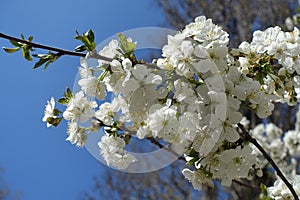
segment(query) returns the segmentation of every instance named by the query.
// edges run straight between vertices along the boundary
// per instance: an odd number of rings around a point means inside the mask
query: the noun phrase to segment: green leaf
[[[41,59],[37,62],[36,62],[33,68],[34,69],[38,68],[44,64],[49,60],[46,59]]]
[[[59,103],[64,105],[69,103],[73,97],[73,93],[72,92],[69,88],[68,86],[66,89],[66,91],[63,95],[65,96],[61,98],[58,100],[58,104]]]
[[[126,57],[130,57],[135,50],[136,48],[136,44],[132,42],[129,42],[124,34],[120,33],[118,36],[118,42],[119,40],[121,50],[122,50]]]
[[[29,36],[28,39],[29,43],[30,42],[33,40],[33,36]]]
[[[12,40],[9,40],[12,45],[16,47],[22,47],[22,43]]]
[[[67,86],[67,90],[66,97],[68,98],[72,98],[73,96],[73,94],[70,88],[68,87]]]
[[[28,49],[24,47],[22,49],[22,55],[26,60],[31,61],[32,59],[32,57],[31,57],[29,49]]]
[[[3,47],[3,50],[8,53],[13,53],[19,50],[21,48],[19,47],[13,48],[9,48]]]
[[[87,50],[90,52],[94,50],[96,47],[96,43],[94,42],[95,36],[92,30],[91,29],[89,30],[84,34],[80,35],[79,34],[77,30],[76,33],[77,35],[73,38],[80,41],[83,43],[83,45],[76,47],[75,51],[80,52]]]
[[[48,117],[46,121],[50,124],[55,127],[57,127],[62,120],[62,116],[61,118],[55,118],[49,117],[49,119]]]
[[[198,158],[192,158],[191,160],[187,162],[187,165],[192,165],[198,160],[200,159]]]
[[[86,50],[87,50],[86,46],[82,45],[80,45],[75,48],[75,52],[82,52]]]
[[[104,77],[105,78],[109,71],[107,67],[104,72],[103,70],[103,72],[98,78],[99,81],[103,81]]]
[[[44,70],[46,70],[48,67],[52,62],[50,59],[49,62],[48,60],[43,69]]]
[[[94,42],[95,37],[93,32],[90,28],[86,34],[87,37],[90,42]]]
[[[57,116],[62,112],[56,108],[53,110],[53,115],[56,116]]]
[[[60,98],[59,100],[58,98],[58,103],[63,104],[64,105],[68,103],[66,98]]]
[[[60,58],[60,55],[57,53],[53,53],[50,51],[49,50],[48,54],[32,54],[33,57],[41,58],[40,59],[35,65],[33,69],[35,69],[45,64],[45,65],[43,69],[46,70],[49,65],[54,62],[59,58]]]
[[[21,37],[24,41],[25,39],[25,38],[23,34],[21,34]]]
[[[263,194],[263,195],[268,196],[268,193],[266,185],[265,185],[262,183],[260,183],[260,187]]]

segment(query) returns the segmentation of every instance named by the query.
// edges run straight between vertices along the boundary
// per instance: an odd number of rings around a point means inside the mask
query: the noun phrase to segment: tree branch
[[[277,173],[277,174],[282,180],[286,185],[292,194],[295,200],[299,200],[299,199],[292,185],[286,178],[279,168],[273,160],[263,148],[257,141],[256,139],[252,137],[249,133],[244,127],[243,125],[239,123],[238,126],[242,132],[242,134],[240,134],[241,137],[247,141],[251,142],[264,156],[272,166],[275,170]]]
[[[260,189],[251,185],[245,183],[241,181],[235,179],[232,181],[241,186],[242,186],[252,189],[257,190],[255,191],[260,191]]]
[[[27,41],[27,40],[20,39],[15,37],[4,34],[0,32],[0,38],[5,38],[3,39],[11,40],[22,43],[26,44],[32,47],[46,50],[58,52],[60,56],[61,55],[65,55],[81,57],[86,57],[87,55],[88,54],[71,51],[66,50],[54,47],[44,45]],[[88,58],[93,58],[106,61],[111,62],[113,59],[102,56],[98,54],[94,54],[96,55],[92,55]]]
[[[153,144],[154,144],[160,148],[164,148],[165,147],[156,140],[154,139],[156,138],[151,137],[147,137],[149,138],[145,138],[152,143]],[[185,158],[184,157],[179,155],[171,149],[170,148],[166,148],[169,152],[176,156],[178,156],[178,160],[182,160],[182,161],[186,162]]]
[[[157,146],[161,149],[165,147],[154,138],[152,137],[147,137],[149,138],[144,138],[149,141],[153,144]],[[177,153],[171,149],[170,148],[166,148],[169,152],[176,156],[178,156],[178,160],[182,160],[182,161],[186,162],[185,158]],[[124,131],[129,133],[133,135],[137,134],[134,131],[130,130],[123,126],[120,126],[116,128],[120,131]],[[99,125],[99,127],[106,127],[104,126],[112,128],[112,126],[111,125],[107,125],[102,121],[99,119],[95,117],[93,117],[94,121],[95,119]]]

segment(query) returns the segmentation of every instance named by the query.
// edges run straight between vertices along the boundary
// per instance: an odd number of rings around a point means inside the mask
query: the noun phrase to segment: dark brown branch
[[[32,47],[46,50],[58,52],[60,56],[61,55],[65,55],[81,57],[85,57],[88,55],[84,53],[75,52],[62,49],[53,47],[40,44],[27,41],[27,40],[20,39],[15,37],[4,34],[0,32],[0,38],[5,38],[3,39],[11,40],[22,43],[26,44]],[[98,54],[94,55],[92,55],[88,58],[93,58],[110,62],[113,60],[110,58],[105,57]]]
[[[264,156],[272,166],[275,170],[277,173],[277,174],[282,180],[286,185],[291,192],[295,200],[299,200],[299,199],[292,185],[286,178],[277,165],[273,160],[263,148],[257,141],[256,139],[252,137],[244,127],[243,125],[239,123],[238,126],[242,132],[242,134],[240,134],[241,137],[247,141],[251,142]]]
[[[157,146],[161,149],[165,147],[154,138],[152,137],[147,137],[149,138],[144,138],[149,141],[153,144]],[[186,162],[185,158],[177,153],[171,149],[170,148],[166,148],[169,152],[178,157],[178,160],[182,160],[182,161]],[[105,125],[105,123],[99,119],[95,117],[92,118],[98,123],[99,127],[104,127],[104,126],[112,128],[114,128],[110,125]],[[135,132],[126,128],[127,127],[121,126],[116,128],[120,131],[124,131],[129,133],[133,135],[135,135]]]
[[[156,138],[150,137],[146,138],[146,139],[160,148],[164,148],[165,147],[156,140],[154,139]],[[176,156],[178,156],[178,160],[182,160],[182,161],[186,162],[185,158],[184,157],[179,155],[171,149],[170,148],[166,148],[169,152]]]
[[[256,187],[245,183],[235,179],[232,181],[239,185],[252,189],[259,191],[260,191],[260,189]]]

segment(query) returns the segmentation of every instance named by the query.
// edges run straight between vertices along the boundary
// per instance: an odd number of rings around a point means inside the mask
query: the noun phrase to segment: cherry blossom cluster
[[[240,108],[247,109],[255,113],[259,118],[265,118],[271,115],[274,108],[273,102],[280,102],[295,105],[299,100],[300,76],[300,43],[299,30],[295,28],[292,32],[284,32],[278,27],[270,28],[264,31],[255,31],[251,43],[244,42],[236,49],[228,48],[229,36],[220,26],[213,24],[211,19],[200,16],[175,35],[168,35],[168,43],[162,48],[162,57],[147,63],[142,60],[137,60],[134,53],[137,44],[120,33],[118,40],[113,40],[97,54],[111,59],[111,61],[99,60],[97,68],[91,67],[85,59],[81,59],[80,78],[78,84],[82,90],[73,94],[69,88],[64,95],[58,102],[67,106],[63,112],[55,108],[55,103],[53,97],[47,104],[43,121],[47,122],[47,126],[56,126],[62,118],[68,121],[68,141],[80,147],[84,145],[90,132],[105,132],[98,144],[100,153],[108,164],[118,169],[124,169],[138,160],[125,149],[126,145],[130,145],[130,137],[136,137],[141,140],[151,138],[164,141],[170,144],[179,156],[183,155],[187,162],[187,168],[182,171],[183,175],[191,182],[195,189],[201,189],[202,184],[213,185],[213,180],[220,180],[222,185],[230,186],[233,180],[243,178],[251,179],[255,175],[262,175],[261,168],[267,163],[258,156],[258,150],[242,137],[238,125],[247,125]],[[286,133],[285,138],[280,138],[280,129],[269,123],[266,130],[262,124],[249,132],[263,144],[265,148],[273,152],[272,156],[281,159],[283,145],[289,153],[299,152],[295,141],[300,141],[294,132]],[[295,171],[291,169],[290,173]]]

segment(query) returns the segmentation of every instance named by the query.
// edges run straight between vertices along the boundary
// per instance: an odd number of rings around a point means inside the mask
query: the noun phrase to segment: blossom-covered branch
[[[272,114],[275,101],[293,106],[300,102],[300,32],[296,28],[291,32],[284,32],[278,27],[272,27],[264,31],[255,31],[251,43],[244,42],[236,49],[228,49],[229,35],[220,26],[213,24],[211,19],[201,16],[174,35],[169,35],[167,44],[162,48],[162,57],[147,63],[135,57],[136,43],[122,34],[97,53],[95,49],[94,35],[91,31],[75,37],[84,44],[75,49],[88,52],[88,57],[98,58],[97,66],[90,66],[86,59],[81,58],[79,71],[80,77],[79,83],[80,91],[72,91],[68,88],[63,97],[58,99],[58,103],[65,105],[65,109],[61,111],[56,108],[54,98],[49,101],[46,107],[43,121],[47,122],[47,126],[57,126],[64,118],[68,123],[68,141],[82,147],[92,131],[101,134],[101,139],[98,143],[100,153],[108,165],[124,170],[140,161],[131,153],[125,150],[126,145],[130,144],[132,137],[142,140],[149,140],[160,148],[163,146],[159,140],[170,145],[179,159],[186,161],[188,167],[182,170],[183,175],[190,181],[195,189],[201,190],[203,184],[213,186],[213,180],[219,180],[223,186],[230,186],[235,179],[251,179],[256,176],[262,176],[263,161],[257,156],[256,147],[260,150],[289,189],[284,195],[298,199],[299,191],[298,176],[287,179],[261,145],[244,128],[246,121],[242,113],[242,108],[254,113],[260,118],[266,118]],[[8,51],[14,51],[22,48],[26,54],[32,47],[30,36],[27,43],[11,43],[17,47]],[[55,54],[40,56],[39,65],[57,59]],[[269,198],[275,198],[275,194],[271,193]]]

